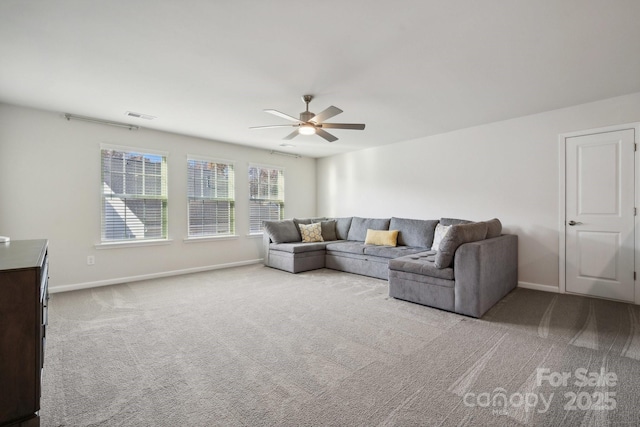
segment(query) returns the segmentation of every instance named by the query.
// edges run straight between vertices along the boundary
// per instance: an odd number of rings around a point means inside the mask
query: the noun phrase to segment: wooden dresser
[[[41,389],[41,375],[44,364],[44,354],[46,334],[48,293],[48,240],[19,240],[0,244],[0,426],[14,426],[31,427],[40,425],[39,417]]]

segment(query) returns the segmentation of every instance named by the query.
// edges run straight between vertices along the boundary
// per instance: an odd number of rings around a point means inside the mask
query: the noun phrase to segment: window
[[[249,165],[250,207],[250,233],[261,233],[263,229],[263,221],[279,220],[284,218],[284,171],[278,168]]]
[[[151,154],[118,149],[102,148],[101,152],[102,164],[102,226],[101,236],[102,242],[151,240],[167,238],[167,157],[163,154]]]
[[[234,185],[234,165],[229,163],[202,159],[188,158],[188,237],[196,237],[230,235],[235,234]]]

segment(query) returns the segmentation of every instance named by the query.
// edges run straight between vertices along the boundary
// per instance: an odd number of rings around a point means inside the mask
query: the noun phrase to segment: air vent
[[[147,120],[152,120],[156,118],[155,116],[147,115],[145,114],[128,111],[124,114],[129,117],[144,119]]]

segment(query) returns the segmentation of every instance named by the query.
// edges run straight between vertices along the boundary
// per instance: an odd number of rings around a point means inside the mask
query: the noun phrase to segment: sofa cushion
[[[398,246],[394,247],[390,246],[366,246],[364,249],[364,254],[374,256],[386,258],[390,259],[418,253],[424,251],[424,248],[420,248],[405,246]]]
[[[317,223],[307,224],[299,224],[299,227],[302,238],[302,242],[308,243],[315,242],[323,242],[321,223]]]
[[[271,243],[268,248],[272,251],[279,251],[291,253],[301,253],[317,251],[325,250],[326,244],[325,242],[321,242],[307,243],[298,242],[296,243],[279,243],[281,244]]]
[[[359,254],[364,254],[365,245],[363,242],[345,241],[343,242],[339,241],[337,242],[332,242],[327,244],[326,247],[327,251],[342,252],[346,253]]]
[[[391,230],[399,230],[397,245],[407,246],[428,248],[432,247],[435,229],[438,222],[437,220],[424,220],[400,218],[392,217],[390,221],[389,228]]]
[[[383,219],[367,218],[353,217],[347,238],[347,240],[365,242],[366,234],[368,229],[379,230],[388,230],[389,228],[390,219]]]
[[[337,240],[348,240],[348,235],[352,220],[352,217],[344,217],[342,218],[335,218],[336,224],[336,236]]]
[[[321,227],[322,237],[324,241],[333,241],[337,240],[336,229],[336,221],[334,220],[321,221]]]
[[[272,242],[276,243],[301,242],[301,236],[293,220],[280,220],[278,221],[264,221],[264,231],[268,233]]]
[[[474,223],[454,225],[450,228],[446,235],[440,244],[439,249],[435,257],[435,266],[438,268],[447,268],[451,266],[455,252],[460,245],[467,243],[485,239],[488,227],[486,223],[482,222]]]
[[[446,235],[451,226],[452,225],[444,225],[439,223],[436,227],[432,246],[431,246],[433,250],[438,250],[439,247],[441,242]]]
[[[387,246],[391,246],[395,247],[397,244],[398,230],[376,230],[368,229],[366,235],[365,240],[365,244],[372,245]]]
[[[486,239],[493,238],[500,236],[502,232],[502,225],[499,219],[495,218],[493,219],[485,222],[488,226]]]
[[[418,254],[400,257],[389,261],[389,269],[394,270],[401,271],[422,276],[428,276],[448,280],[454,280],[454,271],[452,267],[442,268],[437,268],[433,261],[428,260],[428,257],[418,253]]]
[[[466,220],[462,219],[446,218],[441,218],[440,220],[440,224],[445,225],[456,225],[472,223],[473,221]]]

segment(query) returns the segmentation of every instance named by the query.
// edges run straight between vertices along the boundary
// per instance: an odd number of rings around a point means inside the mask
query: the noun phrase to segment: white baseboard
[[[242,266],[254,264],[262,263],[263,259],[250,260],[231,263],[214,265],[178,270],[127,277],[116,278],[98,281],[50,287],[48,293],[55,293],[71,291],[98,287],[131,282],[153,279],[180,275],[215,270]]]
[[[518,283],[518,287],[522,288],[542,291],[555,293],[559,293],[559,287],[555,286],[532,283],[519,281]]]

